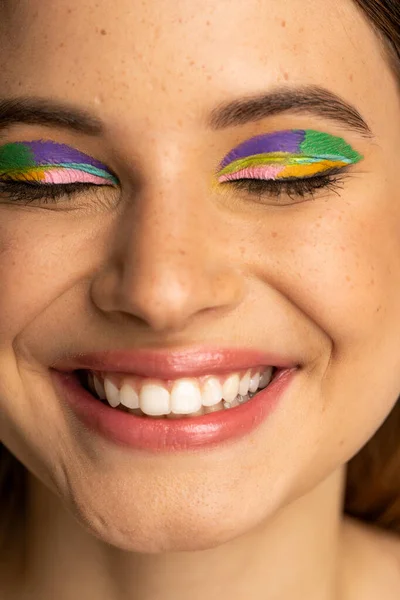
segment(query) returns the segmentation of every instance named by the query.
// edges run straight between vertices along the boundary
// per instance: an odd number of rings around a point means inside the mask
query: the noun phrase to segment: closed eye
[[[333,169],[329,172],[323,174],[300,178],[274,179],[260,179],[244,178],[224,182],[222,186],[231,186],[240,191],[244,191],[248,194],[258,196],[260,199],[264,197],[280,198],[286,196],[290,198],[304,198],[313,197],[315,193],[324,189],[330,190],[339,195],[338,190],[343,189],[343,184],[344,180],[347,175],[345,167],[338,169]]]
[[[36,201],[40,201],[46,203],[54,203],[58,200],[64,197],[70,198],[76,195],[92,190],[105,187],[116,187],[111,184],[96,184],[85,182],[77,182],[66,184],[55,184],[39,183],[31,181],[16,181],[9,179],[0,180],[0,199],[4,197],[7,201],[22,202],[28,204]]]

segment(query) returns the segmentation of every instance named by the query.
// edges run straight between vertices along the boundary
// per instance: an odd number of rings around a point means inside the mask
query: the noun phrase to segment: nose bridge
[[[149,189],[138,211],[133,235],[127,239],[127,249],[124,260],[124,274],[125,284],[131,289],[135,288],[138,294],[141,289],[141,294],[153,299],[162,291],[165,300],[172,306],[191,294],[191,286],[197,286],[197,279],[207,273],[211,267],[205,247],[206,208],[200,209],[196,204],[196,199],[190,197],[182,191],[174,190],[166,186],[162,189]]]
[[[97,302],[103,310],[128,313],[144,321],[152,330],[159,331],[182,329],[193,316],[210,308],[226,308],[236,304],[242,293],[238,274],[231,265],[223,248],[224,237],[220,230],[220,223],[216,216],[216,208],[210,200],[197,192],[193,185],[188,186],[171,181],[167,182],[153,181],[146,189],[138,201],[132,204],[123,218],[118,236],[118,259],[108,273],[108,280],[97,286]],[[226,234],[225,249],[228,238]]]

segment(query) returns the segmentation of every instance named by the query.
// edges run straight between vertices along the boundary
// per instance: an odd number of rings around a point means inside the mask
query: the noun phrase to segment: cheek
[[[94,259],[96,245],[93,238],[93,227],[84,219],[76,217],[66,217],[51,211],[46,215],[43,210],[35,208],[23,210],[5,208],[1,207],[0,242],[0,280],[2,284],[2,292],[0,296],[0,343],[6,347],[49,308],[60,299],[84,276]]]
[[[364,345],[372,337],[381,337],[383,327],[389,338],[400,333],[400,239],[400,210],[389,209],[385,196],[368,197],[361,189],[357,197],[331,199],[302,204],[285,215],[283,211],[270,221],[270,234],[257,239],[256,244],[269,246],[263,253],[267,258],[264,275],[297,307],[338,345],[355,344]]]
[[[39,314],[45,309],[52,297],[56,296],[65,281],[65,273],[60,244],[56,237],[49,233],[42,227],[36,227],[26,220],[26,228],[22,222],[17,225],[6,218],[0,229],[0,279],[2,283],[2,293],[0,297],[0,334],[3,343],[17,335]]]
[[[305,321],[309,332],[316,328],[322,336],[317,370],[311,373],[307,398],[315,392],[315,413],[320,421],[315,430],[323,431],[326,438],[324,448],[334,448],[339,430],[343,439],[348,439],[353,452],[358,441],[360,447],[383,421],[391,409],[400,391],[400,259],[400,210],[393,207],[393,189],[378,195],[374,185],[375,195],[368,195],[368,188],[359,190],[358,194],[307,203],[272,213],[272,218],[266,219],[262,238],[252,238],[259,250],[263,246],[263,266],[258,262],[265,282],[276,289],[300,312],[297,325]],[[327,441],[331,436],[331,446]]]

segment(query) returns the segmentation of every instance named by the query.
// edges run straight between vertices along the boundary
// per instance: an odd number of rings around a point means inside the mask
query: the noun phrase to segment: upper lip
[[[183,377],[195,377],[215,373],[225,373],[263,365],[276,367],[280,369],[296,368],[300,362],[278,354],[251,349],[229,348],[218,349],[214,347],[192,346],[175,349],[145,349],[123,350],[109,350],[101,352],[81,353],[66,357],[51,365],[55,369],[62,371],[71,371],[81,369],[97,371],[129,373],[139,376],[163,379],[171,379]]]

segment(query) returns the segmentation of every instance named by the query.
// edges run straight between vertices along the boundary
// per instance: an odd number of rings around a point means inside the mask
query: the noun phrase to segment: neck
[[[58,498],[33,476],[29,478],[28,524],[25,536],[26,548],[25,558],[26,562],[25,585],[37,595],[29,596],[33,600],[49,600],[55,597],[62,600],[74,597],[93,597],[98,600],[154,600],[161,597],[165,600],[202,600],[206,597],[214,597],[216,590],[223,590],[223,597],[236,600],[250,597],[254,600],[269,598],[288,600],[298,597],[314,600],[332,600],[337,598],[339,571],[338,559],[342,537],[342,508],[344,473],[342,469],[335,472],[310,492],[284,508],[271,519],[242,536],[215,548],[194,552],[172,552],[161,554],[141,554],[122,551],[92,536],[66,511]]]

